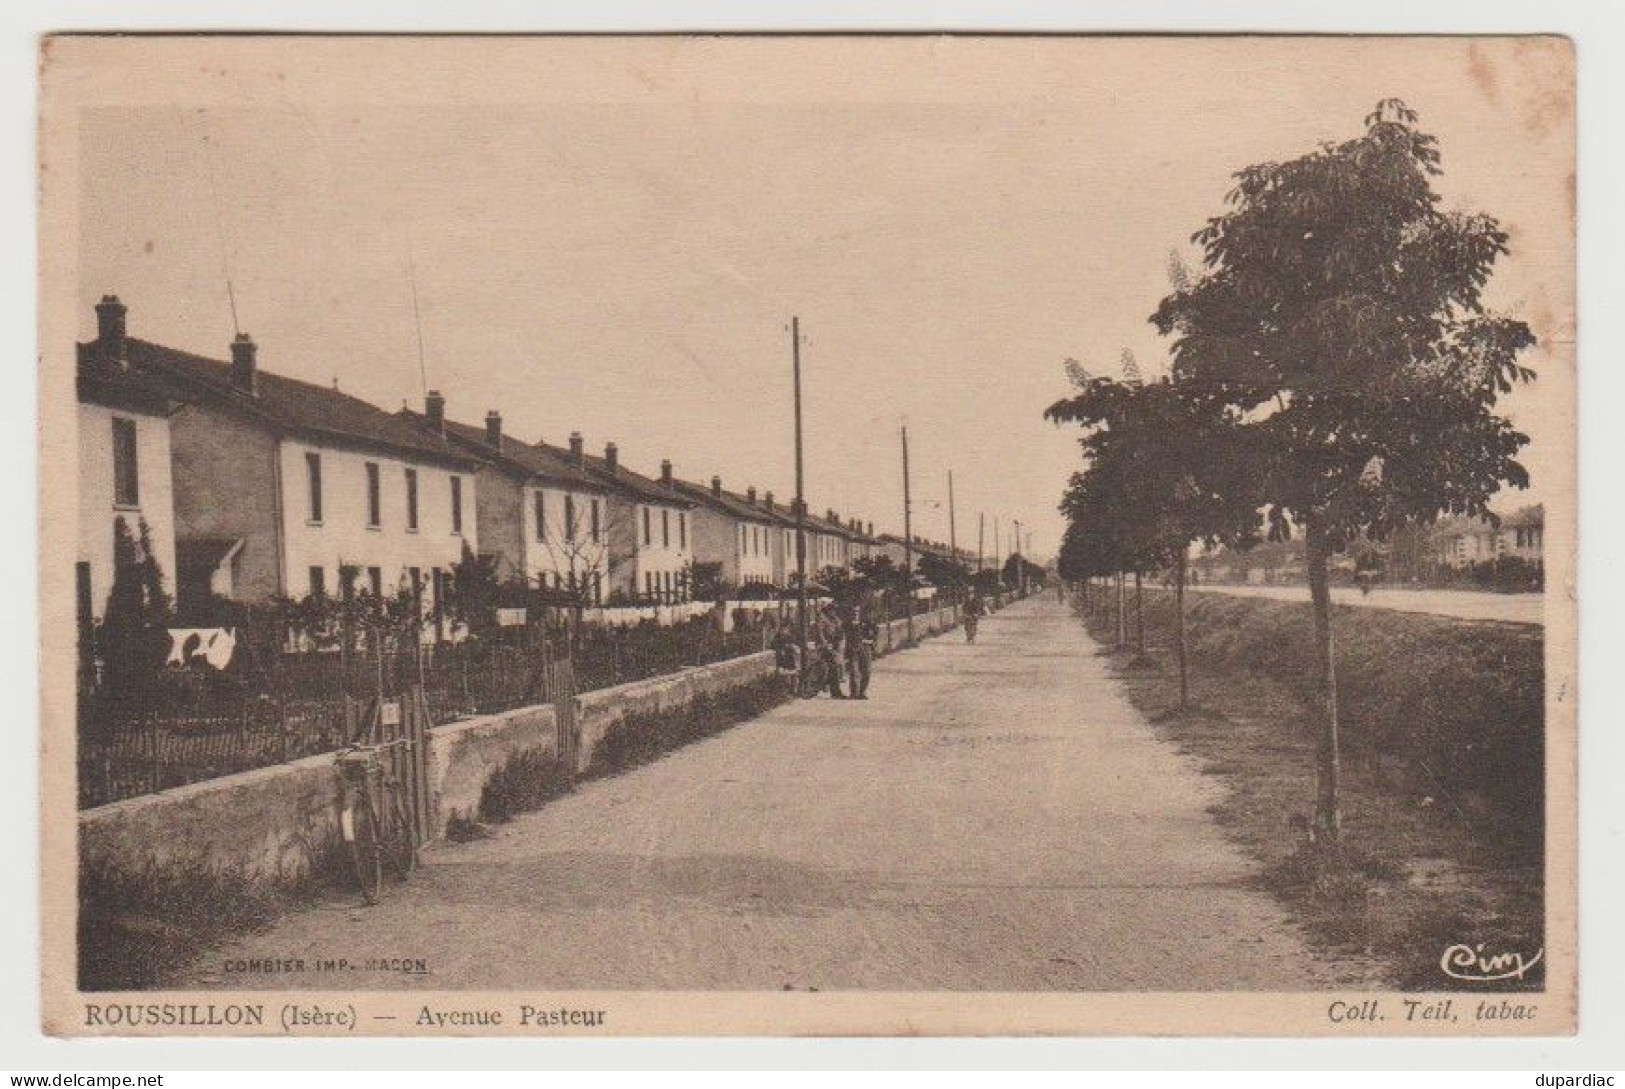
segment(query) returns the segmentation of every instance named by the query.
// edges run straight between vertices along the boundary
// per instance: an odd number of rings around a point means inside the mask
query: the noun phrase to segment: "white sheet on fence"
[[[696,601],[687,603],[640,606],[599,607],[582,609],[582,622],[589,624],[614,627],[634,626],[648,620],[655,622],[658,626],[668,626],[712,613],[715,607],[711,602]]]
[[[169,632],[172,644],[166,664],[179,666],[200,660],[218,670],[223,670],[229,665],[234,653],[236,637],[235,629],[215,628],[170,628]]]

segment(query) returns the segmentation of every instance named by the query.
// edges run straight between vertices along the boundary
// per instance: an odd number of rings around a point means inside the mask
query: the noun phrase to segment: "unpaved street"
[[[1086,634],[1064,607],[1047,597],[1020,603],[984,621],[977,646],[955,631],[879,663],[869,702],[800,701],[619,777],[584,784],[576,793],[499,829],[494,839],[428,850],[422,870],[373,909],[335,900],[291,915],[270,932],[204,956],[190,982],[205,986],[483,988],[1155,990],[1316,988],[1361,983],[1368,966],[1313,954],[1280,906],[1245,883],[1254,870],[1204,812],[1218,787],[1163,741],[1121,695]],[[424,957],[428,976],[356,971],[255,976],[226,968],[244,957],[321,958]]]

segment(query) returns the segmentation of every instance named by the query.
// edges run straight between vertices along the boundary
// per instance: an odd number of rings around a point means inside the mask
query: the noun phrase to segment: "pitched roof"
[[[129,337],[125,348],[131,365],[160,380],[174,399],[207,403],[249,416],[273,430],[341,445],[369,449],[461,467],[473,467],[477,462],[444,438],[431,435],[379,407],[340,391],[258,369],[254,395],[241,390],[230,382],[231,364]]]
[[[724,489],[719,494],[708,487],[692,482],[677,479],[673,482],[680,492],[701,505],[709,506],[737,519],[771,525],[776,521],[766,509]]]
[[[613,470],[603,458],[584,453],[580,460],[581,469],[601,486],[615,488],[631,495],[640,501],[685,507],[692,506],[692,501],[672,488],[668,488],[657,481],[627,468],[619,462]],[[536,442],[531,445],[574,466],[577,462],[571,451],[543,442]]]
[[[1542,503],[1525,506],[1503,518],[1501,524],[1502,528],[1518,528],[1539,527],[1543,526],[1544,518],[1544,507]]]
[[[444,423],[444,433],[453,444],[484,461],[528,478],[539,478],[548,482],[595,491],[604,491],[606,484],[571,464],[567,455],[561,457],[548,449],[530,444],[506,434],[502,435],[500,448],[495,448],[489,443],[485,429],[447,418]],[[397,414],[419,429],[434,434],[435,430],[426,417],[410,409],[403,409]]]
[[[76,392],[78,401],[156,416],[167,416],[175,405],[161,382],[138,370],[105,362],[93,345],[78,345]]]

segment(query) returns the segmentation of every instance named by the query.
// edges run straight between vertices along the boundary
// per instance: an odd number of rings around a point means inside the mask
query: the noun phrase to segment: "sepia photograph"
[[[1577,1029],[1575,50],[1564,37],[1000,35],[288,36],[61,34],[40,45],[40,579],[43,1031],[53,1035],[792,1035],[1567,1036]]]

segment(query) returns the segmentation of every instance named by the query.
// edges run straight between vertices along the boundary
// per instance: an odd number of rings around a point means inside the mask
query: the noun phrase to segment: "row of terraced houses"
[[[614,442],[591,454],[579,432],[560,445],[511,437],[494,409],[477,425],[456,420],[441,392],[428,392],[421,410],[390,412],[339,391],[262,370],[252,338],[239,333],[225,360],[194,354],[130,337],[126,307],[113,295],[97,304],[97,337],[77,346],[79,521],[77,588],[81,621],[101,615],[113,576],[116,523],[145,535],[172,592],[183,603],[198,594],[249,602],[362,589],[382,594],[416,586],[432,606],[464,550],[493,558],[500,577],[577,591],[589,602],[688,601],[695,564],[716,564],[723,584],[789,586],[796,570],[794,505],[753,487],[729,489],[717,475],[702,484],[679,478],[668,460],[651,477],[622,465]],[[805,517],[808,572],[850,567],[861,557],[885,554],[902,563],[906,545],[896,537],[875,537],[873,525],[829,511]]]

